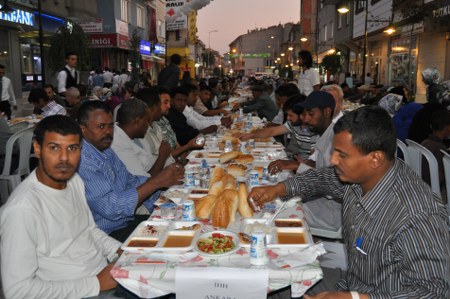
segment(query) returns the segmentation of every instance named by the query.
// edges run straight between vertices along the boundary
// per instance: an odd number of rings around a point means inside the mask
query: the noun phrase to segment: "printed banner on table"
[[[268,269],[244,269],[217,267],[178,267],[176,270],[176,289],[177,299],[185,299],[200,298],[205,299],[222,298],[245,299],[255,299],[266,298],[268,289],[269,273]]]

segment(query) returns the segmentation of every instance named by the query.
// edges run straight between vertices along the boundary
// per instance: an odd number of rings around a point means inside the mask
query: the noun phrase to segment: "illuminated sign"
[[[22,24],[30,26],[34,26],[34,17],[33,13],[27,12],[17,9],[12,12],[8,13],[0,12],[0,19],[3,20],[15,23]]]
[[[142,40],[140,44],[140,53],[146,55],[151,55],[151,43],[147,41],[143,40]]]
[[[166,50],[165,45],[159,44],[155,44],[155,46],[154,53],[157,54],[165,54],[166,52]]]

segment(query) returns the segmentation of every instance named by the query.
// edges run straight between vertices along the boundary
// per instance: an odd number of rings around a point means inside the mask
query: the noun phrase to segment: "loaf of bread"
[[[236,137],[227,135],[225,135],[222,140],[223,142],[227,142],[225,141],[230,140],[233,145],[237,145],[240,144],[240,140]]]
[[[220,181],[223,176],[224,176],[225,172],[223,168],[219,167],[215,167],[212,172],[210,181],[210,185],[209,187],[211,188],[215,182]]]
[[[195,207],[196,217],[200,219],[209,219],[209,218],[214,207],[217,201],[218,197],[213,195],[207,195],[197,201]]]
[[[212,225],[216,227],[225,228],[227,228],[229,223],[230,223],[230,205],[228,201],[223,199],[222,197],[219,197],[212,211]]]
[[[253,162],[254,158],[252,155],[248,154],[239,154],[238,156],[234,158],[234,160],[236,163],[245,164],[249,164]]]
[[[222,193],[224,189],[224,185],[222,181],[221,180],[217,182],[216,182],[211,186],[209,190],[208,195],[213,195],[217,197]]]
[[[235,178],[231,175],[229,174],[227,174],[223,176],[221,180],[223,184],[223,190],[232,189],[232,190],[236,190],[236,182]]]
[[[248,194],[247,187],[245,183],[240,183],[238,189],[238,210],[242,217],[245,218],[253,218],[254,213],[248,201]]]
[[[239,164],[230,164],[227,169],[227,173],[235,177],[244,177],[246,173],[247,168],[245,165]]]
[[[239,154],[239,152],[237,151],[233,151],[225,153],[224,153],[220,156],[219,160],[221,164],[226,163],[236,158]]]
[[[232,189],[227,189],[223,191],[222,195],[222,199],[228,202],[228,206],[230,215],[230,222],[234,222],[235,220],[235,216],[237,211],[238,205],[238,195],[235,189],[236,188]]]

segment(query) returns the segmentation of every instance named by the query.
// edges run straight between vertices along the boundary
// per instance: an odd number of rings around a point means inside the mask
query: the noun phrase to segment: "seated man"
[[[34,105],[35,110],[42,111],[42,117],[44,118],[48,116],[55,115],[66,115],[67,113],[64,107],[58,104],[53,100],[50,99],[45,91],[45,90],[38,88],[31,91],[29,95],[28,101]]]
[[[311,154],[316,140],[318,136],[310,131],[308,126],[305,125],[303,121],[304,117],[304,109],[297,104],[299,104],[305,101],[305,96],[300,94],[294,96],[285,102],[283,109],[287,116],[287,121],[285,124],[276,126],[259,129],[249,133],[243,133],[238,136],[241,140],[245,140],[257,138],[262,138],[273,137],[283,135],[292,134],[289,143],[286,147],[286,152],[289,158],[293,158],[294,155],[299,155],[301,159],[307,159]]]
[[[191,105],[196,112],[202,115],[207,116],[214,116],[222,114],[224,115],[228,115],[228,111],[225,110],[220,108],[221,109],[216,109],[212,107],[212,103],[211,103],[213,98],[212,89],[208,86],[201,86],[200,91],[197,96],[196,100],[193,105]]]
[[[443,204],[438,201],[427,184],[422,181],[409,167],[395,158],[396,138],[394,126],[390,117],[381,107],[366,106],[344,115],[334,126],[334,150],[331,157],[332,166],[314,170],[309,170],[275,186],[253,188],[249,195],[259,206],[278,197],[307,196],[319,193],[330,193],[343,198],[343,234],[348,256],[348,270],[346,276],[336,285],[336,290],[306,298],[321,298],[325,299],[346,298],[450,298],[450,236],[448,232],[448,217]],[[333,278],[325,276],[324,280]]]
[[[428,138],[424,140],[421,144],[431,152],[435,157],[437,161],[439,174],[439,182],[441,190],[441,195],[444,203],[448,203],[446,188],[445,175],[444,171],[443,158],[444,154],[440,150],[447,151],[447,146],[445,145],[444,140],[450,137],[450,112],[446,110],[439,110],[432,114],[431,125],[432,134]],[[428,164],[424,158],[422,164],[422,177],[424,181],[431,185],[431,181],[430,177]]]
[[[110,263],[116,254],[121,252],[119,248],[121,244],[107,235],[96,226],[86,201],[83,182],[76,172],[80,160],[81,142],[81,130],[77,123],[65,116],[51,116],[42,120],[35,128],[34,152],[39,160],[37,168],[17,187],[0,211],[1,255],[1,266],[3,290],[6,298],[80,298],[96,296],[102,291],[113,289],[118,285],[109,274],[114,264]]]
[[[131,174],[123,163],[111,148],[114,132],[114,124],[111,111],[105,103],[100,101],[90,101],[85,103],[80,107],[78,121],[81,126],[84,138],[82,143],[81,160],[78,171],[85,184],[86,197],[95,221],[100,228],[113,237],[120,241],[124,241],[132,231],[141,221],[146,220],[148,216],[134,218],[136,209],[143,205],[151,212],[153,208],[153,204],[160,194],[157,190],[179,183],[185,173],[182,167],[176,163],[164,169],[157,177],[137,176]]]
[[[217,125],[212,125],[205,128],[201,130],[198,130],[187,124],[187,120],[183,113],[186,106],[187,96],[187,92],[184,88],[180,87],[176,87],[171,89],[171,107],[167,116],[173,130],[176,134],[178,143],[182,145],[186,144],[192,139],[201,133],[206,134],[212,133],[217,131]]]
[[[190,84],[186,84],[181,87],[185,88],[188,94],[186,105],[183,113],[187,119],[187,123],[191,126],[198,130],[201,130],[209,126],[214,125],[219,126],[221,125],[230,128],[231,126],[231,117],[210,116],[206,116],[199,113],[195,109],[196,103],[199,99],[197,86]],[[227,115],[229,113],[225,111],[224,115]]]
[[[169,91],[163,87],[154,87],[142,89],[138,92],[136,97],[145,102],[149,110],[149,115],[148,128],[144,136],[145,146],[148,146],[153,164],[151,168],[151,174],[161,171],[164,167],[173,163],[177,160],[182,160],[181,156],[190,150],[196,148],[202,148],[204,144],[196,144],[196,138],[191,139],[185,146],[179,146],[176,139],[176,136],[167,120],[165,119],[164,115],[167,115],[170,105],[170,98]],[[159,125],[160,122],[164,122],[164,125]]]
[[[77,87],[71,87],[66,90],[66,101],[69,107],[68,111],[69,113],[70,118],[74,119],[75,121],[78,115],[78,111],[80,107],[83,102],[80,92]]]
[[[276,104],[279,109],[279,111],[272,121],[272,123],[277,124],[283,124],[284,122],[284,116],[283,107],[286,101],[291,97],[295,95],[300,94],[300,92],[297,85],[293,83],[287,83],[281,85],[275,90],[274,95],[275,93]]]
[[[247,102],[239,104],[243,107],[243,113],[256,112],[261,119],[265,117],[267,121],[272,121],[277,114],[278,110],[275,104],[269,96],[265,91],[263,85],[253,85],[251,88],[253,99]],[[235,106],[232,110],[238,110],[240,106]]]

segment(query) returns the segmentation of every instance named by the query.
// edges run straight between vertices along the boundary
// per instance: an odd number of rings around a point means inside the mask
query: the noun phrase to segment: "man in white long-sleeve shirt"
[[[114,294],[117,284],[109,274],[114,264],[109,262],[122,252],[119,248],[121,244],[97,228],[87,203],[82,179],[75,173],[80,160],[81,146],[81,128],[67,116],[55,115],[43,119],[37,126],[35,130],[34,152],[39,160],[38,168],[14,190],[8,201],[0,210],[1,256],[1,269],[4,294],[6,298],[80,298],[96,296],[103,290],[112,295],[101,298],[117,298]]]
[[[231,117],[211,116],[206,116],[202,115],[196,111],[193,108],[198,98],[198,89],[195,85],[191,84],[187,84],[182,86],[188,93],[188,97],[186,103],[185,109],[183,110],[183,114],[186,118],[188,124],[198,130],[204,129],[212,125],[221,126],[219,125],[225,126],[229,128],[231,125]]]

